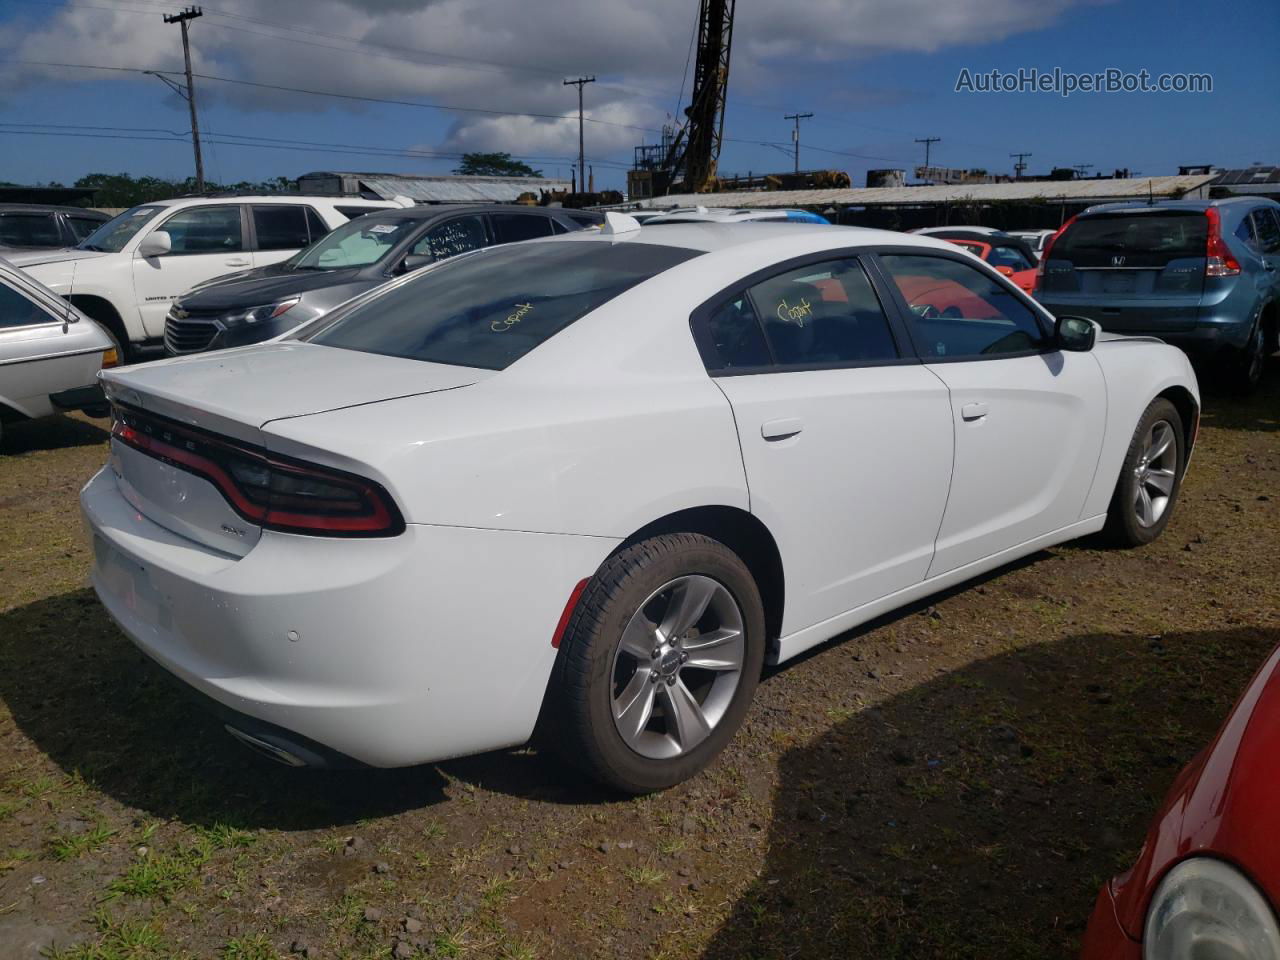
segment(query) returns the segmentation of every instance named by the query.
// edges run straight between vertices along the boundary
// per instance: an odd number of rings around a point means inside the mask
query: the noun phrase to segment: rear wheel
[[[1140,546],[1154,541],[1169,523],[1180,488],[1185,460],[1185,441],[1181,418],[1175,406],[1167,399],[1157,398],[1147,407],[1134,432],[1109,509],[1105,531],[1111,541],[1119,546]]]
[[[1260,384],[1266,360],[1268,335],[1261,318],[1255,322],[1247,344],[1229,360],[1227,373],[1230,387],[1235,392],[1246,396],[1252,394]]]
[[[554,742],[565,758],[596,779],[628,793],[643,793],[672,786],[696,774],[714,759],[740,726],[758,681],[764,656],[764,614],[758,589],[744,563],[724,545],[703,535],[672,534],[641,541],[610,558],[592,580],[574,612],[564,637],[549,706],[559,724]]]

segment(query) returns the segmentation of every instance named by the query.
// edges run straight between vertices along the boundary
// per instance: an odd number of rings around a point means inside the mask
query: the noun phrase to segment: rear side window
[[[1205,257],[1208,221],[1203,212],[1189,211],[1184,213],[1132,214],[1098,215],[1077,220],[1055,241],[1051,259],[1070,261],[1076,268],[1118,267],[1131,268],[1163,268],[1172,260]]]
[[[553,233],[550,218],[534,215],[512,214],[501,213],[490,215],[494,227],[496,242],[501,244],[549,236]]]
[[[879,258],[912,313],[908,318],[919,353],[925,358],[978,358],[1025,352],[1039,348],[1043,341],[1043,333],[1034,313],[1008,289],[973,266],[946,258],[922,255],[886,255]]]
[[[0,282],[0,330],[10,328],[53,322],[54,318],[21,293],[5,284]]]
[[[887,318],[862,266],[855,260],[846,259],[807,265],[762,281],[750,288],[747,295],[757,316],[776,367],[834,366],[892,360],[900,357]]]
[[[300,205],[255,205],[252,209],[258,249],[262,251],[299,249],[308,245],[310,240],[305,208]]]
[[[15,246],[62,246],[61,237],[54,216],[50,214],[2,214],[0,218],[0,244]]]
[[[1252,215],[1259,245],[1264,252],[1269,253],[1280,252],[1280,217],[1275,209],[1267,208],[1261,208],[1254,211]]]
[[[302,339],[328,346],[440,363],[499,370],[508,366],[575,321],[643,281],[698,255],[696,251],[640,243],[538,244],[499,247],[413,274],[411,279],[342,314]]]
[[[568,213],[567,215],[570,220],[584,228],[595,226],[599,226],[602,222],[602,218],[598,216],[594,216],[586,214],[582,214]]]
[[[992,247],[991,252],[987,260],[994,266],[1005,266],[1017,272],[1032,269],[1033,265],[1019,249],[1009,246],[997,245]]]

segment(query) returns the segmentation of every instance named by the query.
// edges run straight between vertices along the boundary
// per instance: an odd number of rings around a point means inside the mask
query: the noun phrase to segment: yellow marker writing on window
[[[490,325],[493,332],[507,332],[524,318],[533,308],[532,304],[528,303],[515,305],[515,310],[504,319],[492,320]]]
[[[784,322],[791,322],[800,326],[804,325],[805,319],[812,316],[812,310],[810,302],[806,298],[802,298],[796,306],[790,306],[784,298],[777,307],[776,313],[779,319]]]

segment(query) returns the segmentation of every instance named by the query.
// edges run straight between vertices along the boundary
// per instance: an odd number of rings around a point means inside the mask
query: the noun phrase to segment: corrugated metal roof
[[[537,178],[473,177],[466,176],[408,177],[378,176],[367,177],[360,176],[361,190],[369,190],[384,199],[392,199],[399,195],[407,196],[420,203],[462,203],[515,202],[522,193],[531,192],[537,194],[539,190],[569,190],[569,181]]]
[[[655,197],[647,202],[650,207],[692,206],[757,208],[770,207],[859,206],[925,204],[967,201],[1056,200],[1073,202],[1108,201],[1145,197],[1178,198],[1205,187],[1215,175],[1174,175],[1148,178],[1074,180],[1070,181],[1020,181],[1005,183],[898,187],[689,194]]]

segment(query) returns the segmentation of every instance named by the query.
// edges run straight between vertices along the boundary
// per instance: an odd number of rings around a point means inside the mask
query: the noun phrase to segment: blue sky
[[[1178,164],[1280,163],[1280,2],[1243,0],[1207,10],[1202,3],[991,0],[815,0],[802,6],[773,0],[741,0],[735,38],[722,173],[790,169],[790,126],[783,113],[814,112],[802,129],[802,166],[847,169],[860,184],[867,167],[909,167],[924,159],[915,137],[936,136],[934,163],[1009,172],[1013,151],[1031,151],[1031,171],[1081,163],[1106,172],[1122,166],[1149,175],[1177,172]],[[599,82],[587,87],[587,151],[599,187],[621,186],[632,149],[675,108],[696,0],[655,0],[640,10],[621,0],[546,0],[538,6],[512,0],[388,0],[376,4],[345,0],[217,0],[191,28],[198,72],[232,79],[491,110],[571,115],[576,93],[560,77],[594,72]],[[159,13],[177,6],[148,0],[0,0],[0,181],[69,183],[91,170],[180,177],[192,170],[190,146],[166,132],[186,133],[186,106],[156,79],[126,70],[181,66],[179,30],[163,24]],[[332,169],[448,172],[456,159],[326,152],[301,141],[447,154],[492,148],[531,157],[546,174],[566,174],[577,149],[576,121],[361,103],[197,79],[202,128],[213,134],[206,150],[206,174],[223,182]],[[1211,94],[969,94],[953,92],[958,72],[1056,67],[1082,73],[1113,67],[1133,71],[1210,73],[1215,86]],[[115,66],[114,72],[39,66],[21,60]],[[158,136],[162,141],[104,138]],[[55,130],[94,136],[49,136]]]

